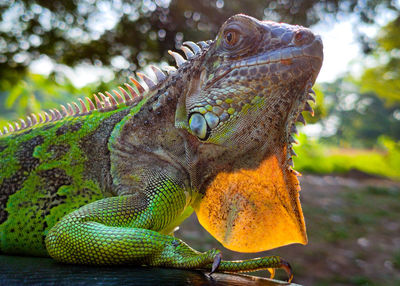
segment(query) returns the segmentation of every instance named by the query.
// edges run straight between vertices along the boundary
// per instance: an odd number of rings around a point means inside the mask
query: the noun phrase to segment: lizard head
[[[177,111],[177,125],[185,128],[194,139],[198,156],[192,165],[196,168],[192,177],[197,177],[198,187],[205,197],[195,207],[201,224],[215,237],[227,247],[233,250],[251,252],[265,250],[294,242],[307,243],[303,217],[299,200],[299,185],[295,171],[291,169],[293,152],[291,146],[293,140],[291,133],[295,131],[295,121],[305,121],[300,113],[304,110],[312,111],[307,101],[312,99],[309,94],[321,67],[323,56],[321,39],[306,28],[268,21],[261,21],[245,15],[235,15],[227,20],[220,29],[215,39],[198,58],[198,75],[192,77],[181,109]]]
[[[309,89],[314,83],[322,63],[322,43],[319,37],[314,36],[311,31],[303,27],[258,20],[244,15],[237,15],[228,19],[221,28],[217,36],[203,56],[204,57],[197,89],[186,97],[186,109],[189,131],[202,142],[225,146],[236,151],[240,149],[247,153],[252,149],[260,155],[260,147],[265,151],[276,146],[277,140],[289,142],[290,129],[300,112],[305,107]],[[241,152],[235,152],[242,158]]]

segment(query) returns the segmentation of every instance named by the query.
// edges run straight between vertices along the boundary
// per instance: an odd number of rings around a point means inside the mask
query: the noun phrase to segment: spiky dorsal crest
[[[12,132],[30,128],[37,125],[60,120],[69,117],[85,115],[95,111],[107,111],[114,110],[123,105],[127,106],[135,105],[140,101],[148,94],[168,78],[166,74],[158,68],[154,66],[149,66],[155,75],[156,83],[148,75],[141,73],[136,73],[138,77],[142,80],[145,86],[132,77],[128,77],[134,86],[133,88],[129,83],[124,83],[125,88],[119,86],[118,91],[114,88],[112,91],[114,95],[107,91],[103,93],[93,94],[94,103],[90,98],[86,97],[83,99],[79,98],[78,102],[67,103],[67,107],[60,105],[60,110],[56,108],[34,114],[28,115],[25,120],[20,117],[19,122],[9,123],[3,127],[3,131],[0,130],[0,136]],[[184,52],[186,59],[179,53],[171,51],[167,51],[174,59],[178,68],[190,60],[201,54],[209,45],[211,41],[206,42],[202,41],[197,43],[186,41],[180,49]],[[162,67],[169,75],[176,72],[178,69],[172,66]]]

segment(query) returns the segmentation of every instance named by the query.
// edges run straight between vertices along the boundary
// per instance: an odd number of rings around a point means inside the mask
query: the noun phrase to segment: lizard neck
[[[169,172],[178,172],[182,178],[182,184],[186,190],[190,190],[190,184],[185,157],[185,143],[184,139],[180,134],[180,130],[175,127],[175,115],[177,103],[179,99],[184,93],[187,78],[186,73],[175,73],[168,78],[163,84],[148,92],[144,99],[131,109],[130,113],[125,116],[115,127],[111,135],[108,145],[110,151],[111,161],[111,172],[113,179],[113,183],[117,194],[143,189],[144,186],[142,181],[134,182],[130,182],[130,190],[121,190],[119,186],[124,185],[121,181],[121,176],[128,173],[135,174],[139,178],[141,173],[146,172],[142,167],[146,165],[151,165],[152,161],[156,165],[162,166],[168,165]]]

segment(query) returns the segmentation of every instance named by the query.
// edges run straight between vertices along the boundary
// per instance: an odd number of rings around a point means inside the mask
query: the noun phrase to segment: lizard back
[[[33,253],[37,255],[46,255],[44,240],[46,233],[61,217],[82,206],[110,195],[109,187],[111,183],[109,151],[107,147],[108,140],[115,125],[131,111],[132,107],[126,107],[106,112],[94,111],[87,115],[66,118],[12,134],[0,138],[0,250],[13,249],[13,253]]]

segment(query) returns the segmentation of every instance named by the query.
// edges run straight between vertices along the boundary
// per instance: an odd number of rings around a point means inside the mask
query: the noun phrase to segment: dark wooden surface
[[[160,268],[119,266],[107,267],[72,265],[68,265],[57,263],[53,259],[45,258],[10,256],[0,255],[0,285],[231,285],[235,286],[246,285],[258,285],[262,286],[283,285],[289,285],[286,283],[245,275],[235,275],[220,273],[214,273],[211,277],[206,273],[199,271],[194,271]]]

